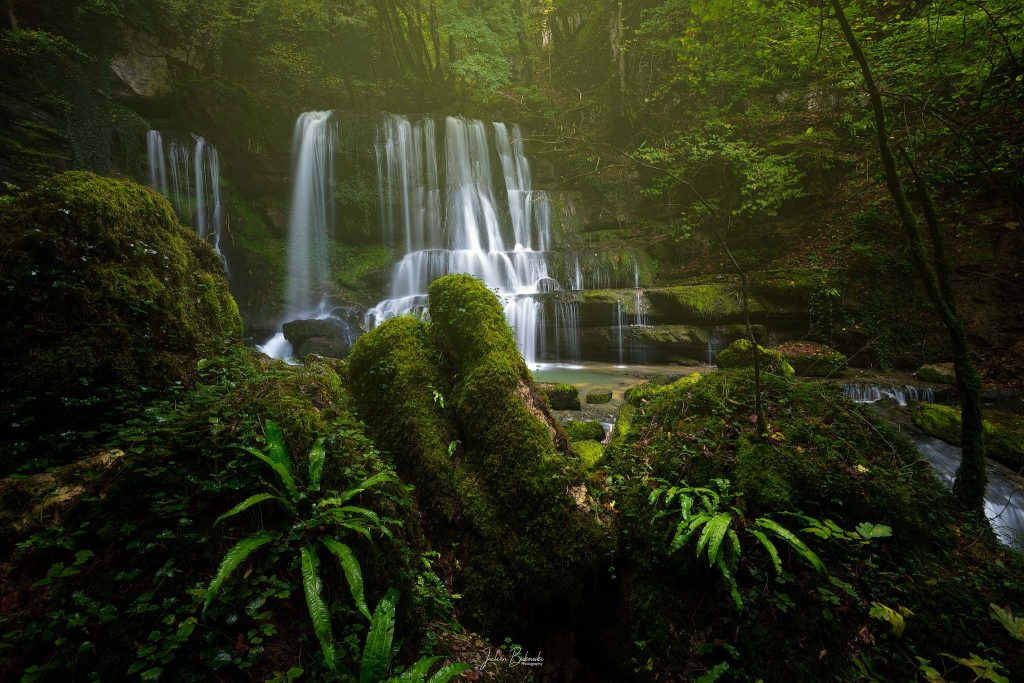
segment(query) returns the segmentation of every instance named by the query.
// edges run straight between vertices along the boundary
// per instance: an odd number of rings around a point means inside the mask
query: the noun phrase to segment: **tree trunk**
[[[15,0],[7,0],[7,11],[8,19],[11,30],[18,30],[19,27],[15,12]]]
[[[625,101],[626,93],[626,79],[625,60],[623,50],[623,0],[612,0],[609,29],[611,54],[610,103],[610,121],[613,137],[622,141],[628,137]]]
[[[952,270],[949,257],[945,250],[938,220],[923,180],[914,170],[918,196],[921,201],[932,244],[931,257],[923,241],[917,216],[913,212],[903,190],[893,153],[889,145],[883,104],[866,57],[855,36],[839,0],[830,0],[845,38],[862,72],[874,115],[879,149],[888,189],[896,207],[900,222],[910,245],[914,262],[923,279],[926,291],[949,334],[962,413],[961,432],[962,458],[953,487],[954,495],[969,509],[983,516],[985,491],[987,482],[983,426],[980,406],[981,380],[972,360],[964,326],[958,312],[950,274]]]
[[[524,24],[524,11],[520,0],[513,0],[512,7],[516,15],[517,37],[519,50],[522,61],[522,77],[525,85],[530,86],[533,82],[533,73],[529,45]]]

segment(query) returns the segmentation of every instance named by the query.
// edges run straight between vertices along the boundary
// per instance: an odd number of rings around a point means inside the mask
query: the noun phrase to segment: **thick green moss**
[[[0,324],[0,356],[5,359],[5,381],[0,388],[0,403],[21,402],[21,409],[45,415],[51,427],[76,416],[83,405],[104,405],[114,395],[131,396],[146,388],[165,388],[194,377],[196,359],[214,350],[220,341],[235,339],[241,334],[241,322],[236,304],[229,293],[219,257],[194,231],[179,224],[169,203],[158,194],[134,182],[100,177],[83,171],[61,174],[0,207],[0,306],[5,313]]]
[[[983,411],[983,422],[987,455],[1005,462],[1013,466],[1024,464],[1024,418],[1013,414],[1000,411]],[[920,404],[912,415],[913,422],[927,433],[959,446],[961,439],[961,414],[959,408],[937,404]]]
[[[922,366],[916,373],[919,379],[923,381],[944,384],[955,384],[955,370],[952,363],[936,363]]]
[[[647,382],[630,388],[625,393],[624,397],[629,406],[641,407],[655,397],[668,391],[694,385],[701,380],[703,374],[695,372],[669,382],[657,381]]]
[[[601,519],[587,492],[583,464],[571,448],[536,388],[520,354],[497,297],[478,280],[466,275],[447,275],[430,286],[429,308],[434,333],[453,378],[452,405],[466,452],[466,482],[479,482],[488,499],[467,513],[491,546],[478,563],[466,569],[466,602],[474,620],[490,627],[507,627],[507,609],[526,600],[530,605],[544,605],[556,600],[573,604],[579,601],[584,580],[606,561],[612,549],[611,530]],[[493,571],[498,562],[503,571]]]
[[[972,614],[982,605],[975,623],[994,638],[997,629],[988,629],[983,614],[987,591],[969,579],[979,566],[975,556],[957,557],[958,534],[975,534],[978,530],[956,512],[956,505],[908,440],[864,408],[843,402],[835,387],[795,381],[766,373],[762,379],[769,429],[767,437],[754,433],[753,374],[748,370],[714,372],[697,381],[658,388],[622,411],[603,460],[612,484],[609,492],[622,519],[619,619],[631,638],[610,654],[611,661],[646,662],[653,673],[644,680],[690,679],[719,660],[701,655],[725,637],[746,671],[758,676],[778,666],[778,654],[796,637],[807,643],[807,655],[794,654],[786,671],[801,671],[801,680],[822,680],[850,665],[843,648],[872,620],[866,615],[871,603],[840,596],[866,595],[886,605],[905,605],[917,615],[904,637],[931,657],[968,644],[947,626],[956,620],[950,614]],[[744,548],[736,577],[747,608],[738,613],[715,572],[693,559],[692,548],[665,555],[674,528],[658,518],[649,500],[658,480],[724,488],[717,480],[728,480],[730,490],[719,509],[729,511]],[[778,580],[765,553],[748,530],[754,519],[769,514],[795,533],[805,526],[799,517],[780,513],[794,513],[832,520],[848,531],[865,522],[892,526],[894,543],[876,542],[868,549],[855,542],[824,541],[801,532],[838,582],[830,583],[782,551],[783,575]],[[792,615],[813,612],[828,615],[820,621],[792,623]],[[925,585],[924,576],[940,583],[942,591]],[[904,667],[897,663],[892,678],[903,678]],[[890,576],[923,578],[919,581],[891,580]],[[850,593],[838,593],[832,588],[847,585]],[[619,677],[637,680],[625,669]]]
[[[792,342],[783,344],[778,349],[783,359],[791,365],[798,376],[822,377],[834,377],[840,375],[847,369],[847,356],[825,345],[808,342]]]
[[[575,442],[588,440],[603,441],[605,436],[603,425],[598,421],[573,420],[564,424],[565,431],[571,441]]]
[[[596,388],[588,391],[586,397],[586,402],[589,404],[605,404],[610,402],[612,398],[612,390],[604,388]]]
[[[571,384],[553,384],[539,383],[535,386],[547,400],[550,407],[555,410],[580,410],[581,406],[579,390]]]
[[[603,447],[600,440],[582,440],[573,442],[573,447],[576,451],[588,469],[593,469],[602,457],[603,453]]]
[[[393,454],[399,474],[418,488],[422,507],[449,523],[455,518],[458,502],[455,481],[455,462],[449,454],[449,447],[458,440],[444,401],[450,392],[440,370],[438,352],[433,345],[428,325],[411,315],[386,321],[358,339],[349,356],[351,384],[358,409],[368,423],[381,446]]]
[[[724,369],[747,367],[753,366],[754,360],[753,347],[750,341],[746,339],[739,339],[717,354],[716,361],[718,366]],[[782,356],[778,351],[764,348],[758,345],[758,352],[760,356],[763,370],[792,378],[795,374],[794,369]]]

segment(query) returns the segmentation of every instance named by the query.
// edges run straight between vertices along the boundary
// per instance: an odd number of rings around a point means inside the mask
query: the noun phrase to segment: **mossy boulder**
[[[782,610],[794,615],[822,607],[822,597],[839,585],[850,596],[869,590],[874,601],[902,605],[913,611],[916,626],[904,635],[933,656],[949,645],[943,620],[957,604],[986,604],[981,584],[968,579],[979,569],[975,555],[957,555],[965,535],[978,533],[908,440],[866,408],[847,404],[834,386],[764,374],[761,385],[769,426],[767,435],[755,432],[754,379],[750,369],[713,372],[696,381],[648,388],[648,399],[623,409],[601,463],[609,472],[610,490],[622,522],[616,623],[632,637],[612,646],[608,661],[646,662],[653,674],[643,680],[689,680],[718,661],[716,655],[705,656],[720,637],[728,637],[749,671],[764,672],[778,665],[778,654],[796,637],[807,643],[807,655],[794,654],[786,664],[786,672],[800,680],[822,680],[850,665],[843,647],[864,630],[870,604],[859,607],[838,599],[856,613],[834,610],[827,629],[820,622],[792,624],[782,633],[775,629]],[[668,552],[681,515],[678,499],[670,505],[652,504],[652,489],[675,485],[710,488],[722,493],[715,512],[728,514],[743,551],[733,576],[746,609],[736,611],[726,580],[701,557],[694,558],[697,535],[679,552]],[[766,516],[799,536],[826,564],[828,575],[819,574],[793,554],[779,547],[783,579],[779,580],[750,525]],[[868,551],[874,564],[864,563],[865,547],[856,536],[849,542],[818,538],[804,530],[807,516],[830,521],[851,533],[863,524],[891,526],[893,542],[875,540]],[[887,583],[882,577],[909,571],[922,581]],[[737,614],[747,626],[747,635],[734,636]],[[611,679],[633,680],[625,668]],[[924,577],[935,578],[943,587],[925,586]],[[908,569],[908,558],[922,565]],[[911,679],[917,667],[907,667]]]
[[[950,385],[955,384],[956,380],[955,369],[953,363],[924,364],[916,373],[918,378],[923,381]]]
[[[589,404],[606,404],[611,401],[613,393],[611,389],[603,388],[596,388],[588,391],[586,395],[586,402]]]
[[[798,376],[817,377],[834,377],[840,375],[847,369],[847,356],[825,345],[809,342],[789,342],[779,346],[778,351],[784,360],[790,364]]]
[[[624,394],[624,398],[629,406],[641,407],[650,400],[672,388],[678,388],[692,385],[700,381],[703,375],[700,373],[694,372],[682,377],[671,377],[659,378],[628,388]]]
[[[391,319],[362,337],[355,345],[349,360],[352,386],[359,411],[384,449],[392,453],[401,476],[414,484],[427,515],[426,528],[437,547],[456,547],[456,588],[464,597],[460,604],[463,616],[479,628],[504,633],[523,627],[536,610],[550,610],[554,603],[568,608],[580,602],[585,581],[607,562],[614,546],[614,532],[587,486],[587,464],[574,449],[532,381],[495,294],[471,276],[445,276],[430,286],[430,324],[410,317]]]
[[[725,369],[747,367],[752,367],[754,363],[753,345],[748,339],[739,339],[717,354],[716,361],[719,367]],[[766,349],[758,344],[757,349],[760,359],[762,370],[788,377],[792,377],[796,374],[793,368],[778,351],[771,349]]]
[[[0,204],[0,306],[4,312],[0,327],[0,355],[4,360],[5,380],[0,387],[0,410],[46,417],[47,427],[56,427],[94,412],[116,398],[132,398],[146,389],[161,389],[193,379],[198,359],[241,334],[242,324],[236,304],[229,293],[221,260],[212,247],[192,230],[180,224],[166,198],[132,181],[107,178],[84,172],[69,172],[52,177],[34,190]]]
[[[571,384],[561,384],[539,383],[535,386],[547,400],[550,407],[555,410],[580,410],[581,406],[579,390]]]
[[[597,421],[575,420],[563,424],[565,431],[571,441],[575,442],[580,441],[591,440],[600,442],[604,440],[605,436],[604,428],[601,422]]]
[[[1024,464],[1024,418],[1007,412],[991,410],[987,410],[982,412],[987,455],[1015,467]],[[917,405],[912,417],[914,424],[931,435],[957,445],[961,443],[961,413],[958,408],[939,404],[926,404]]]

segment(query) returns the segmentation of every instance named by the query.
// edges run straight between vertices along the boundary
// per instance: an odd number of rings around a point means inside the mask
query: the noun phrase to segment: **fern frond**
[[[265,430],[267,449],[267,453],[272,461],[281,465],[290,472],[292,465],[290,456],[287,449],[287,445],[283,431],[279,425],[274,421],[270,420],[266,420],[265,425]]]
[[[225,519],[232,517],[258,504],[267,500],[274,499],[280,500],[277,496],[267,493],[262,493],[250,497],[229,510],[225,513],[221,515],[215,520],[214,525]]]
[[[437,662],[442,660],[444,657],[436,656],[421,658],[398,676],[389,679],[388,683],[423,683],[429,671]]]
[[[391,661],[391,648],[394,635],[396,606],[399,596],[398,591],[393,588],[388,590],[386,594],[377,606],[372,616],[370,631],[367,636],[362,658],[360,673],[360,683],[378,683],[386,677]]]
[[[706,512],[702,512],[692,517],[688,520],[681,521],[677,527],[675,534],[667,554],[675,552],[681,548],[687,543],[694,532],[704,523],[710,520],[712,516]]]
[[[773,520],[766,518],[759,518],[755,524],[771,532],[789,544],[794,550],[811,564],[814,569],[820,573],[825,572],[825,567],[816,554],[801,540],[792,533]]]
[[[309,465],[308,490],[316,492],[320,491],[322,475],[326,457],[324,446],[325,437],[320,437],[315,442],[309,453]]]
[[[321,582],[319,574],[319,559],[314,549],[307,544],[303,544],[300,550],[302,581],[308,610],[328,668],[333,670],[335,666],[335,655],[329,611],[321,595]]]
[[[428,679],[427,683],[447,683],[457,676],[471,669],[471,665],[464,663],[454,663],[443,667]]]
[[[293,500],[299,498],[299,493],[295,482],[289,467],[284,466],[267,455],[255,449],[241,445],[241,448],[266,464],[277,474],[287,493]]]
[[[744,606],[737,584],[729,569],[723,560],[720,556],[716,565],[729,586],[730,590],[730,594],[737,609],[743,610]]]
[[[259,532],[241,540],[227,552],[221,562],[215,575],[207,589],[202,612],[206,611],[223,583],[240,564],[254,552],[262,546],[275,540],[277,535],[266,532]]]
[[[337,496],[322,500],[319,504],[320,507],[335,507],[343,505],[357,495],[362,492],[382,483],[397,481],[391,472],[381,472],[370,477],[356,485],[346,490]]]
[[[749,529],[750,533],[759,541],[768,553],[777,574],[781,574],[782,570],[781,561],[777,548],[765,534],[755,529]]]
[[[701,549],[701,543],[705,543],[705,537],[707,538],[706,545],[709,562],[709,566],[714,565],[718,558],[720,548],[732,521],[732,515],[729,513],[718,513],[706,526],[700,542],[698,545],[698,557]]]
[[[324,538],[323,542],[326,548],[338,558],[354,601],[360,612],[366,617],[368,621],[372,619],[364,595],[364,583],[359,563],[349,546],[331,538]]]

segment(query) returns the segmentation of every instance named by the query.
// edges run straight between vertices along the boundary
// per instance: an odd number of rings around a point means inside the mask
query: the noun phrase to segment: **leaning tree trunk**
[[[914,168],[918,196],[923,208],[933,250],[930,256],[921,233],[919,223],[904,193],[897,169],[895,158],[889,144],[883,104],[868,61],[855,36],[839,0],[830,0],[845,38],[861,70],[873,110],[879,149],[887,186],[896,207],[899,219],[909,243],[914,263],[922,276],[927,293],[948,332],[956,371],[956,384],[960,399],[962,416],[961,431],[962,458],[953,487],[954,495],[969,509],[983,515],[987,478],[983,426],[980,406],[981,378],[972,360],[964,326],[958,312],[951,277],[950,259],[945,250],[938,220],[923,180]]]
[[[609,31],[611,54],[610,100],[610,121],[613,137],[621,140],[627,138],[626,95],[626,78],[625,57],[623,49],[624,32],[623,23],[623,0],[612,0]]]

